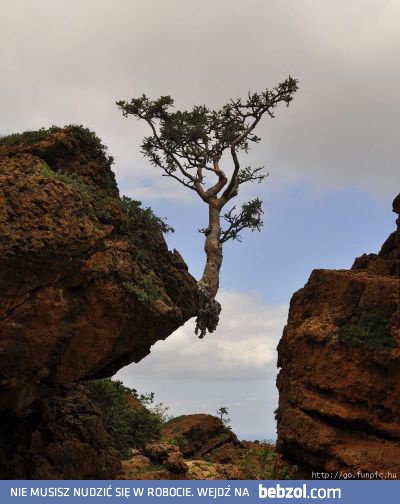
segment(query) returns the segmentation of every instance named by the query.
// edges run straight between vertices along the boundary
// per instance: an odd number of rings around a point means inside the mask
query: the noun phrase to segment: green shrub
[[[395,346],[393,338],[390,331],[388,318],[381,312],[376,311],[363,313],[356,324],[345,326],[340,329],[338,333],[338,340],[353,346],[362,347],[372,350],[379,350],[391,348]]]
[[[257,471],[261,475],[263,479],[268,480],[274,479],[274,465],[277,455],[273,446],[266,444],[261,444],[258,446],[251,446],[245,449],[241,455],[238,463],[243,467]]]
[[[110,165],[114,162],[114,158],[107,154],[108,147],[103,144],[98,136],[94,132],[87,128],[82,125],[70,125],[65,128],[72,132],[76,138],[78,138],[81,145],[91,151],[96,153],[96,154],[105,156]]]
[[[184,436],[180,434],[181,435],[176,436],[174,439],[181,452],[184,453],[187,449],[189,446],[189,442]]]
[[[112,197],[102,190],[97,188],[92,194],[92,202],[98,219],[102,222],[111,223],[112,214],[110,211],[110,206],[117,206],[123,211],[128,218],[126,223],[123,227],[123,230],[130,242],[136,245],[142,245],[142,239],[143,235],[150,236],[154,236],[154,232],[160,229],[164,233],[174,232],[173,228],[166,223],[163,219],[156,216],[150,207],[143,207],[141,202],[130,198],[126,196],[118,197]]]
[[[121,381],[114,381],[110,379],[99,379],[81,382],[88,391],[91,398],[95,404],[105,415],[114,447],[119,453],[123,459],[129,458],[131,448],[142,448],[146,443],[160,439],[160,434],[161,421],[158,415],[150,411],[145,405],[153,403],[154,398],[154,394],[138,395],[137,391],[124,386]],[[135,407],[129,403],[129,397],[139,401],[142,404]]]
[[[161,423],[161,424],[165,424],[174,418],[174,417],[167,412],[170,410],[170,407],[166,405],[162,402],[160,402],[155,404],[150,408],[150,410],[153,414],[157,416]]]
[[[110,196],[103,190],[97,187],[86,184],[84,180],[79,175],[53,170],[43,161],[38,167],[42,176],[65,183],[78,192],[79,192],[85,201],[90,201],[93,205],[95,213],[100,222],[108,222],[111,217],[109,205],[118,205],[128,217],[128,221],[125,232],[130,240],[136,244],[139,242],[138,237],[139,233],[150,234],[160,227],[162,232],[166,233],[175,231],[164,220],[156,216],[149,207],[141,208],[142,203],[124,196],[120,198]]]
[[[144,302],[152,300],[156,300],[160,298],[166,291],[159,285],[149,276],[146,276],[142,279],[140,284],[131,281],[123,282],[123,286],[128,292],[136,297],[140,302]]]
[[[46,139],[49,134],[57,132],[61,130],[61,128],[52,125],[49,129],[41,128],[35,131],[27,131],[20,133],[16,133],[0,137],[0,146],[6,145],[11,146],[21,143],[32,144]]]
[[[160,227],[163,233],[174,232],[174,229],[166,223],[164,219],[160,218],[154,214],[151,208],[147,207],[141,207],[142,203],[140,201],[134,200],[126,196],[122,196],[120,200],[121,207],[129,218],[134,219],[137,224],[141,229],[145,229],[154,230],[155,227]]]
[[[48,128],[41,128],[35,131],[26,131],[22,133],[17,133],[0,137],[0,146],[5,145],[12,146],[20,143],[24,143],[30,145],[46,139],[51,134],[66,130],[72,133],[79,141],[82,147],[86,148],[99,155],[104,155],[109,163],[112,164],[114,160],[112,156],[107,156],[107,148],[101,141],[94,132],[82,125],[71,124],[62,128],[54,125]]]
[[[92,192],[92,188],[83,181],[79,176],[75,174],[71,174],[59,171],[54,171],[44,162],[40,164],[39,169],[42,176],[65,183],[80,194],[85,201],[89,201],[88,200]]]

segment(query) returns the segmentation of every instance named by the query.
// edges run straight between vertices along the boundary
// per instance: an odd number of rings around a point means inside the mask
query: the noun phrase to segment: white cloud
[[[141,362],[121,371],[118,375],[125,377],[131,373],[137,376],[157,376],[161,379],[201,379],[206,381],[221,380],[249,380],[269,377],[275,373],[276,365],[276,347],[287,319],[288,306],[284,304],[280,305],[271,305],[264,303],[259,295],[222,291],[219,297],[222,307],[222,311],[220,323],[215,333],[207,335],[202,341],[194,335],[194,319],[163,341],[153,346],[151,354]]]
[[[138,175],[152,167],[144,167],[139,151],[140,140],[147,132],[145,125],[130,119],[124,120],[114,104],[116,99],[128,99],[144,92],[153,97],[169,93],[176,98],[177,108],[206,103],[213,107],[222,105],[229,98],[273,85],[290,73],[300,79],[300,90],[289,110],[279,110],[274,121],[263,121],[258,132],[263,139],[250,156],[255,165],[266,164],[271,173],[270,184],[276,184],[278,180],[293,182],[307,178],[323,186],[334,187],[355,184],[373,193],[393,196],[393,187],[400,184],[398,131],[400,66],[395,64],[400,49],[399,2],[370,0],[281,2],[277,0],[231,0],[228,10],[225,2],[176,0],[168,2],[129,0],[86,0],[74,8],[68,0],[26,2],[22,0],[3,0],[0,25],[2,73],[0,133],[54,124],[84,123],[99,133],[117,159],[116,170],[122,181],[127,174]],[[186,190],[176,191],[166,183],[159,184],[151,179],[135,185],[141,198],[180,197]]]
[[[153,346],[151,354],[138,364],[133,364],[119,371],[115,378],[142,392],[155,392],[157,401],[162,401],[171,408],[170,413],[176,415],[199,413],[216,414],[216,410],[222,405],[228,407],[233,430],[242,439],[275,439],[274,411],[277,406],[277,392],[275,384],[276,368],[276,347],[287,319],[288,304],[266,304],[258,294],[248,294],[232,291],[221,291],[219,299],[222,304],[222,315],[217,331],[200,340],[194,335],[194,322],[190,321],[165,340]]]

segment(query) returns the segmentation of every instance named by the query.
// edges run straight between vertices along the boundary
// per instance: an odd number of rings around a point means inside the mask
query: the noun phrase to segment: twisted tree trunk
[[[219,206],[216,202],[212,201],[209,204],[209,225],[207,230],[204,248],[206,255],[206,262],[202,277],[200,281],[211,297],[215,297],[219,288],[219,274],[223,258],[222,249],[222,245],[220,241],[221,230],[220,221],[220,210]]]
[[[199,295],[196,325],[196,334],[200,333],[199,337],[203,338],[207,331],[212,332],[215,330],[218,324],[221,305],[215,300],[219,287],[219,274],[223,258],[222,249],[222,244],[220,240],[221,233],[220,218],[221,206],[215,197],[209,200],[209,225],[205,233],[206,236],[204,248],[206,255],[206,262],[202,277],[198,283],[199,289],[198,295]]]

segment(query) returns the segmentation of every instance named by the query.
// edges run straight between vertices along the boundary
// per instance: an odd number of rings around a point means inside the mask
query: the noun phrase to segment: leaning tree
[[[234,206],[229,210],[222,212],[227,203],[237,196],[241,185],[250,182],[262,182],[268,174],[263,171],[264,167],[241,166],[238,154],[241,150],[248,153],[250,142],[258,143],[261,139],[252,132],[265,114],[273,119],[275,109],[282,101],[288,106],[298,88],[297,80],[290,77],[272,89],[257,93],[249,93],[246,99],[231,100],[219,110],[211,110],[204,106],[196,106],[190,111],[172,111],[174,100],[169,96],[163,96],[153,101],[145,95],[127,101],[123,100],[116,102],[125,117],[132,115],[147,122],[151,131],[150,136],[144,138],[142,145],[142,152],[152,163],[163,171],[163,176],[171,177],[187,188],[195,192],[208,207],[209,214],[207,227],[200,230],[205,236],[205,244],[206,262],[203,274],[198,283],[199,302],[197,311],[196,332],[202,338],[207,330],[212,333],[217,326],[221,307],[215,299],[219,286],[219,274],[223,258],[222,245],[229,240],[240,240],[240,232],[245,229],[259,230],[262,225],[262,201],[256,198],[241,205],[239,209]],[[220,164],[224,153],[228,153],[231,166],[229,174]],[[221,229],[221,215],[226,223],[226,227]],[[212,183],[207,182],[213,177]]]

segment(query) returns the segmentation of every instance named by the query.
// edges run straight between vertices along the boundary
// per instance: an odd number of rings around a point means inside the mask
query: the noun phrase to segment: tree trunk
[[[209,225],[206,231],[206,237],[204,249],[206,254],[206,263],[201,280],[198,283],[199,288],[198,295],[198,305],[196,325],[196,334],[200,333],[199,337],[203,338],[207,331],[211,333],[215,330],[218,324],[221,305],[214,299],[219,289],[219,274],[223,258],[222,247],[220,240],[221,229],[220,224],[220,215],[221,209],[214,199],[209,202]]]
[[[207,291],[211,298],[215,298],[219,288],[219,274],[223,258],[222,249],[222,245],[220,242],[221,227],[220,226],[220,208],[213,202],[209,202],[209,225],[206,233],[206,237],[204,249],[206,254],[206,263],[200,283]]]

